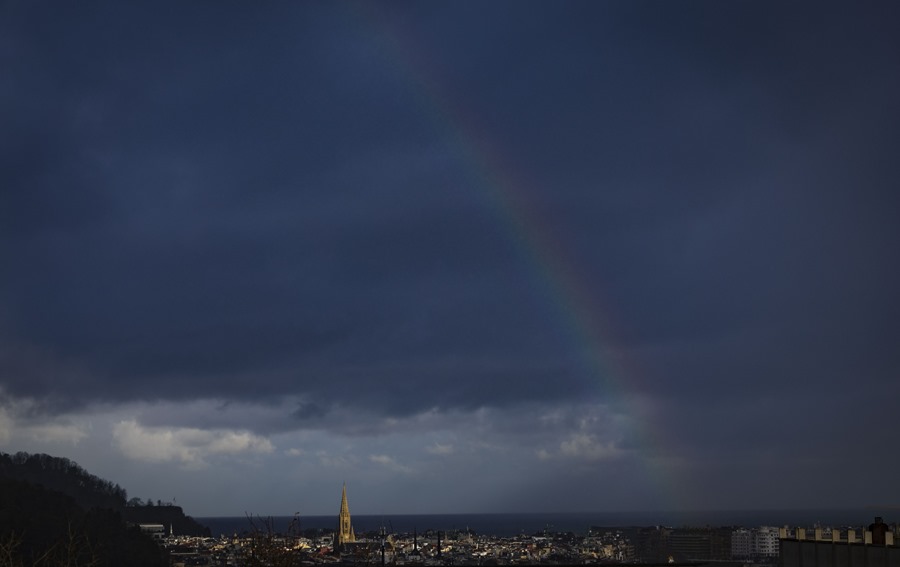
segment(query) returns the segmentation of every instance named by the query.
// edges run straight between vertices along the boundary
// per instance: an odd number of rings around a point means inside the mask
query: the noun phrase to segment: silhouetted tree
[[[299,529],[299,522],[296,516],[290,524],[286,534],[279,534],[275,532],[272,518],[255,518],[248,516],[251,529],[249,533],[249,544],[243,548],[243,560],[242,565],[249,567],[260,567],[264,566],[277,567],[292,567],[300,565],[305,557],[296,547]]]

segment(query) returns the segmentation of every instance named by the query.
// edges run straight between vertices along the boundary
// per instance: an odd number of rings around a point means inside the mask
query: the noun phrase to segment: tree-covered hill
[[[208,529],[185,515],[179,506],[137,506],[127,503],[127,492],[118,485],[91,474],[69,459],[42,454],[19,453],[13,454],[0,453],[0,567],[16,567],[74,565],[154,567],[167,564],[165,552],[135,525],[142,523],[164,524],[182,535],[208,535]]]
[[[87,472],[76,463],[68,459],[42,454],[32,454],[20,452],[13,455],[0,452],[0,479],[19,480],[42,486],[46,489],[60,492],[70,497],[84,510],[89,510],[94,508],[121,511],[126,505],[126,491],[118,485],[100,478]]]
[[[57,567],[72,565],[91,565],[97,567],[118,567],[124,565],[136,567],[165,567],[168,563],[165,552],[137,527],[127,527],[118,511],[96,507],[86,511],[72,498],[60,492],[21,480],[0,478],[0,567]]]
[[[170,527],[179,535],[209,535],[209,530],[184,514],[182,508],[171,505],[152,505],[149,499],[147,505],[140,504],[140,499],[127,500],[127,491],[118,485],[91,474],[69,459],[42,454],[20,452],[12,455],[0,452],[0,479],[22,481],[64,494],[72,499],[84,511],[97,510],[110,510],[120,514],[126,522],[137,524],[145,523],[160,524]]]

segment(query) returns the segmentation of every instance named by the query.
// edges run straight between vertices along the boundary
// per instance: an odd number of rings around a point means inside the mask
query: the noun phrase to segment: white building
[[[779,554],[779,531],[777,527],[763,526],[754,531],[755,539],[753,546],[754,556],[759,557],[777,557]]]
[[[733,531],[731,537],[731,557],[734,559],[745,559],[751,557],[751,531],[745,528],[740,528]]]
[[[740,528],[732,532],[731,541],[731,556],[735,559],[741,559],[771,557],[777,557],[779,553],[779,532],[778,528],[766,526],[750,529]]]

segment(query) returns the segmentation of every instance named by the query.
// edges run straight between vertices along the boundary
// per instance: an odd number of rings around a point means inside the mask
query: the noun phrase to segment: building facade
[[[731,539],[732,559],[743,559],[750,558],[752,554],[751,539],[751,531],[745,528],[741,528],[733,531],[731,535]]]
[[[751,529],[740,528],[733,531],[731,537],[731,555],[733,559],[756,559],[773,558],[779,556],[779,529],[775,527],[763,526]]]
[[[894,537],[898,527],[885,525],[881,519],[876,517],[876,522],[858,532],[854,529],[832,529],[827,535],[824,529],[818,527],[809,531],[803,528],[790,529],[780,528],[780,546],[779,567],[900,567],[900,547],[894,545]]]
[[[779,528],[770,526],[764,526],[759,528],[755,531],[753,543],[756,557],[779,557]]]

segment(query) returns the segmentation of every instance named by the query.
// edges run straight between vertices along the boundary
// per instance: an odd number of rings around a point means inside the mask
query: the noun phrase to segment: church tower
[[[335,533],[334,546],[336,552],[343,544],[355,542],[355,535],[352,527],[346,493],[346,484],[343,485],[342,494],[338,523],[338,527]]]

